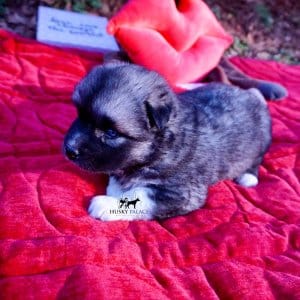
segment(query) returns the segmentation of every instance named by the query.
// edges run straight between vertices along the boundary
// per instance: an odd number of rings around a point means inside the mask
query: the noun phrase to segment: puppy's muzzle
[[[78,149],[73,146],[73,147],[67,144],[64,147],[64,151],[66,156],[71,160],[75,160],[79,158],[80,154]]]

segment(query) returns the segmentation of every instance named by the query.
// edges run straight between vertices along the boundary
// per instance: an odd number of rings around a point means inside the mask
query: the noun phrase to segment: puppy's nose
[[[69,145],[65,145],[65,153],[67,157],[71,160],[74,160],[78,158],[79,156],[79,150],[74,148]]]

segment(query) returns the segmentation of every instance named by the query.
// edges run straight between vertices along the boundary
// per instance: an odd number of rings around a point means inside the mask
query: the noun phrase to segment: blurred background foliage
[[[100,8],[101,6],[101,1],[99,0],[82,0],[78,1],[64,0],[43,0],[42,3],[52,7],[63,9],[72,10],[76,12],[83,12],[87,11],[96,10]]]

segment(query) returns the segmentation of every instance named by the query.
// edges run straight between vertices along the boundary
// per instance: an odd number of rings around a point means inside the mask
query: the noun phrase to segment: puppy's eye
[[[115,139],[119,137],[119,133],[115,130],[111,129],[107,129],[104,133],[105,133],[105,137],[111,139]]]

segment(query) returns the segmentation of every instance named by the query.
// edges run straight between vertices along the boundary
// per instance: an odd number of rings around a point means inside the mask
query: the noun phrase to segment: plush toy
[[[220,81],[237,85],[243,88],[257,87],[267,99],[277,100],[284,98],[287,94],[286,89],[278,84],[252,78],[246,75],[222,56],[224,52],[232,42],[232,37],[226,33],[206,4],[201,0],[130,0],[119,13],[110,20],[107,27],[107,31],[114,36],[132,61],[145,67],[156,71],[166,78],[171,85],[177,90],[185,84],[205,79],[212,81]]]
[[[166,78],[171,85],[190,82],[201,79],[217,65],[226,48],[228,48],[232,42],[231,36],[226,33],[213,14],[204,2],[200,0],[187,0],[181,1],[165,0],[161,1],[155,0],[131,0],[125,5],[117,15],[110,20],[107,29],[109,33],[114,35],[127,53],[131,60],[138,64],[142,65],[158,72]]]

